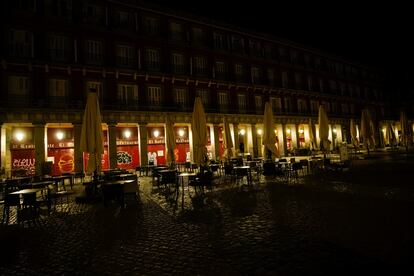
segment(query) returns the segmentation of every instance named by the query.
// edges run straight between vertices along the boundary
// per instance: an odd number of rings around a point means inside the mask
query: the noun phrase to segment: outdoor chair
[[[3,215],[2,219],[2,223],[4,223],[8,224],[10,217],[10,208],[12,207],[16,207],[17,217],[18,223],[19,221],[19,212],[21,208],[20,195],[16,194],[10,194],[6,193],[4,199]]]
[[[197,193],[198,190],[201,190],[201,192],[204,192],[204,188],[212,189],[213,185],[213,173],[210,171],[206,171],[203,173],[199,173],[195,179],[189,181],[188,185],[194,188],[195,193]]]
[[[139,201],[139,182],[137,177],[132,181],[128,181],[123,185],[123,189],[124,197],[127,198],[128,196],[132,196],[134,200]],[[130,180],[132,180],[131,178]]]

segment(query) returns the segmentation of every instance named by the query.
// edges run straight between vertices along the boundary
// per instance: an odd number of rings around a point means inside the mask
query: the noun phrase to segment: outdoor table
[[[114,199],[118,200],[122,208],[124,208],[124,194],[123,187],[126,183],[130,183],[136,181],[134,180],[117,180],[113,181],[106,181],[101,184],[103,195],[104,206],[105,205],[106,205],[108,200]]]
[[[195,173],[191,173],[185,172],[178,175],[179,179],[179,184],[181,184],[182,194],[182,209],[184,209],[184,180],[186,177],[187,181],[187,186],[190,178],[194,178],[198,175]]]
[[[240,175],[243,178],[245,175],[247,178],[247,183],[250,184],[251,184],[252,177],[251,176],[251,167],[249,166],[237,166],[235,167],[234,167],[236,178],[237,179]]]
[[[148,176],[148,173],[153,170],[153,168],[156,166],[154,165],[145,165],[140,167],[143,168],[145,171],[145,175]]]

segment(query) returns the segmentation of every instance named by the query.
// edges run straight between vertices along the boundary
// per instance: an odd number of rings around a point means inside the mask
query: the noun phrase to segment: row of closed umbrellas
[[[87,169],[87,173],[99,173],[102,168],[103,141],[102,122],[97,94],[94,90],[88,93],[88,97],[83,119],[80,146],[80,150],[89,154],[89,159]],[[206,117],[201,98],[196,96],[192,117],[193,149],[193,157],[194,163],[201,165],[205,164],[207,160],[207,128]],[[263,144],[267,152],[268,157],[280,155],[276,146],[276,135],[274,131],[274,118],[271,103],[266,101],[264,113],[264,118]],[[363,139],[363,142],[367,149],[372,148],[375,144],[375,130],[372,115],[368,109],[364,109],[362,112],[359,137]],[[321,151],[329,149],[331,141],[329,139],[329,120],[324,106],[320,104],[318,117],[320,146]],[[167,162],[171,163],[174,162],[174,157],[175,139],[173,129],[173,123],[167,113],[166,122]],[[407,146],[412,142],[412,130],[410,127],[405,113],[401,112],[400,120],[403,144]],[[229,157],[232,155],[233,142],[231,138],[230,129],[228,122],[224,116],[223,122],[224,130],[224,141],[225,155]],[[357,128],[355,122],[351,118],[350,125],[350,131],[352,142],[355,146],[359,145],[357,133]],[[313,149],[317,148],[316,143],[315,135],[311,119],[309,119],[309,135],[310,145]],[[390,124],[388,124],[388,129],[386,133],[391,140],[396,140],[395,135]]]

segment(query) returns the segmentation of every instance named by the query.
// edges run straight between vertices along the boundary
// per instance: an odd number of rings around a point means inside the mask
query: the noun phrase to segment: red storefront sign
[[[29,127],[19,127],[17,128],[12,128],[12,137],[10,147],[11,154],[11,158],[12,176],[22,175],[26,175],[31,176],[35,175],[35,151],[33,135],[33,128]]]
[[[174,131],[176,139],[176,146],[174,150],[175,162],[179,163],[183,163],[187,161],[190,161],[190,148],[189,144],[188,127],[186,126],[176,126],[175,128],[174,126]]]
[[[21,149],[19,150],[11,150],[12,166],[12,176],[16,176],[17,174],[16,172],[22,170],[20,171],[25,171],[25,175],[31,176],[35,175],[35,150],[33,149]]]
[[[148,127],[148,161],[150,162],[154,162],[155,165],[164,165],[166,164],[165,147],[164,131],[164,127]]]
[[[139,160],[138,139],[138,131],[137,127],[117,127],[117,167],[128,170],[129,169],[135,169],[140,164]]]
[[[74,156],[74,147],[73,128],[48,128],[47,133],[48,156],[48,160],[53,161],[53,168],[52,175],[60,175],[63,173],[69,173],[74,172],[75,167]]]
[[[224,153],[224,148],[223,135],[223,131],[224,131],[223,127],[219,127],[218,131],[219,145],[219,157],[223,157]]]

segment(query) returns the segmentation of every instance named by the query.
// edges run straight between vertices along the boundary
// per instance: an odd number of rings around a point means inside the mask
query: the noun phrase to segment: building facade
[[[191,114],[195,96],[201,96],[207,115],[209,139],[208,150],[211,158],[218,159],[223,155],[222,126],[224,115],[230,124],[236,153],[263,156],[261,140],[264,104],[271,100],[274,113],[278,147],[281,155],[292,153],[296,149],[309,147],[309,119],[316,124],[319,105],[324,104],[330,121],[332,149],[344,141],[350,143],[349,130],[350,118],[359,121],[362,109],[369,108],[375,116],[377,147],[387,144],[380,128],[391,122],[397,134],[398,127],[385,100],[381,71],[288,41],[281,40],[262,34],[247,32],[234,26],[213,24],[207,20],[164,10],[151,8],[135,1],[84,0],[5,0],[2,4],[2,30],[0,81],[1,166],[11,173],[22,168],[32,174],[41,174],[43,161],[53,161],[55,174],[72,171],[81,171],[88,159],[79,150],[80,128],[88,90],[95,89],[99,95],[105,138],[105,152],[103,168],[123,167],[129,169],[150,162],[165,163],[165,123],[167,115],[174,121],[177,141],[176,158],[181,163],[192,159]]]

